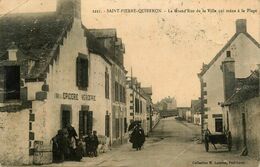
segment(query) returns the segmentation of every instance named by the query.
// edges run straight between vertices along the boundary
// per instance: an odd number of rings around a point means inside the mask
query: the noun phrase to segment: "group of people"
[[[97,136],[97,132],[95,131],[93,131],[93,134],[90,132],[84,137],[86,145],[86,153],[85,155],[89,157],[95,157],[93,156],[97,157],[98,156],[97,152],[98,144],[99,146],[99,141]]]
[[[136,149],[138,151],[139,149],[140,151],[145,141],[145,136],[144,131],[140,124],[136,124],[133,129],[131,134],[130,135],[130,140],[129,140],[132,144],[132,148]]]
[[[73,128],[70,124],[65,127],[65,128],[58,130],[57,135],[52,138],[53,148],[53,162],[60,163],[58,162],[69,161],[79,161],[81,160],[83,156],[89,156],[94,157],[92,156],[97,156],[97,150],[99,142],[98,139],[96,130],[95,130],[92,135],[92,132],[88,132],[88,135],[83,137],[79,138],[74,127]],[[85,142],[86,146],[85,151],[83,143]]]

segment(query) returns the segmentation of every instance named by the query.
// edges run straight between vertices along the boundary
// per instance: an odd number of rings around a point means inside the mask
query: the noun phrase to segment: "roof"
[[[151,95],[153,94],[152,89],[152,87],[142,87],[142,90],[146,93],[144,94]]]
[[[66,37],[67,30],[68,32],[72,26],[73,21],[73,17],[64,17],[60,15],[55,12],[51,12],[47,13],[29,13],[9,14],[4,17],[0,18],[0,53],[5,53],[10,46],[14,42],[19,50],[25,55],[27,55],[38,62],[36,66],[33,67],[30,74],[28,74],[27,78],[38,78],[43,76],[48,66],[57,55],[59,48],[59,44],[62,44],[63,40],[63,37]]]
[[[249,99],[259,96],[259,72],[257,71],[253,71],[251,75],[248,77],[243,79],[240,79],[240,83],[238,84],[236,84],[236,91],[229,99],[225,101],[224,105],[229,105],[237,103],[240,103]]]
[[[95,37],[100,38],[108,38],[115,37],[117,36],[116,29],[112,28],[110,29],[89,29],[89,30]]]
[[[85,31],[85,35],[87,38],[87,46],[90,52],[93,53],[100,55],[102,58],[110,64],[111,64],[111,62],[107,56],[107,53],[108,51],[102,44],[88,29],[83,26],[83,27]]]
[[[210,62],[209,64],[205,65],[203,65],[203,67],[201,71],[198,75],[199,77],[204,75],[207,71],[218,59],[225,51],[238,36],[238,35],[242,33],[248,37],[258,48],[260,48],[260,44],[249,34],[246,32],[238,32],[240,33],[235,33],[232,37],[224,46]]]

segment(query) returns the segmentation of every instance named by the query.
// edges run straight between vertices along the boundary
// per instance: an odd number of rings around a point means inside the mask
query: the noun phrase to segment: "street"
[[[243,157],[239,155],[239,152],[234,151],[228,152],[227,149],[219,145],[217,146],[218,150],[214,150],[213,146],[210,146],[210,151],[207,153],[204,148],[204,145],[200,143],[199,139],[200,135],[200,127],[183,121],[178,121],[173,118],[166,118],[161,120],[154,130],[150,137],[147,138],[143,149],[140,151],[133,150],[130,143],[124,145],[113,149],[106,153],[102,154],[96,158],[85,158],[80,162],[66,162],[59,164],[52,164],[46,166],[88,166],[111,167],[117,166],[126,167],[130,166],[149,167],[196,167],[203,166],[207,167],[210,166],[214,167],[225,166],[235,166],[258,167],[258,162],[247,157]]]

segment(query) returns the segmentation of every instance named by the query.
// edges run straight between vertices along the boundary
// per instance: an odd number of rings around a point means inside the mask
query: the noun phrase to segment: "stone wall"
[[[1,112],[0,115],[0,149],[0,163],[3,164],[10,164],[21,165],[28,164],[30,163],[29,156],[29,110],[21,110],[23,111],[15,112]]]

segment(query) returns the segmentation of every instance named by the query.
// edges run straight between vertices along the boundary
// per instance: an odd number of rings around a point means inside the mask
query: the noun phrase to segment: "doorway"
[[[62,128],[64,128],[69,124],[71,124],[71,111],[69,110],[62,110]]]
[[[245,113],[242,113],[242,123],[243,137],[243,142],[244,146],[248,145],[245,143],[247,143],[246,132],[246,122]]]

